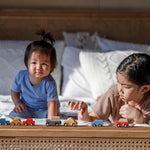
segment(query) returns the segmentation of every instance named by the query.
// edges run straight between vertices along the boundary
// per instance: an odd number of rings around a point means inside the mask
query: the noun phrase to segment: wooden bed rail
[[[63,39],[62,32],[89,32],[92,34],[96,31],[100,36],[110,38],[116,40],[132,42],[139,43],[145,43],[150,44],[150,11],[111,11],[89,10],[29,10],[7,9],[0,9],[0,40],[33,40],[38,38],[33,34],[39,29],[43,28],[52,33],[56,39]]]

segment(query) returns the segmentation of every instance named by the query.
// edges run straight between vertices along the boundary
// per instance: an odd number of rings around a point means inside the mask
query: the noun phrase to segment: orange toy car
[[[10,122],[10,125],[22,125],[22,123],[20,119],[16,118]]]
[[[71,117],[69,118],[65,121],[64,121],[63,125],[65,126],[69,126],[68,125],[75,127],[73,126],[77,126],[77,121],[76,121],[72,118]]]

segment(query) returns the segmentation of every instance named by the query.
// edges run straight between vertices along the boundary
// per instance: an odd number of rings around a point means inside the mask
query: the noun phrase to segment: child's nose
[[[41,69],[42,66],[39,64],[37,64],[37,68],[40,69]]]
[[[119,93],[123,92],[122,91],[122,87],[121,84],[119,84],[117,85]]]

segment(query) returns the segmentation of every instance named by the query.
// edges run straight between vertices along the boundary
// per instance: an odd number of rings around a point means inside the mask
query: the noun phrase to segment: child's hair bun
[[[42,29],[38,31],[37,32],[36,34],[41,36],[42,38],[42,40],[46,41],[50,41],[51,45],[53,45],[55,41],[55,40],[49,31],[47,34],[44,29]]]

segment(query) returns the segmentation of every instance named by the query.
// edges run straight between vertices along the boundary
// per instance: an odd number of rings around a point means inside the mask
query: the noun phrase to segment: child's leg
[[[43,110],[45,111],[33,111],[32,113],[32,117],[35,118],[47,118],[47,110]],[[58,106],[57,110],[57,114],[59,117],[60,114],[60,110]]]
[[[23,111],[19,114],[14,112],[15,111],[10,112],[9,116],[12,116],[18,118],[16,117],[21,118],[32,118],[32,116],[31,112],[27,110],[28,111]]]

